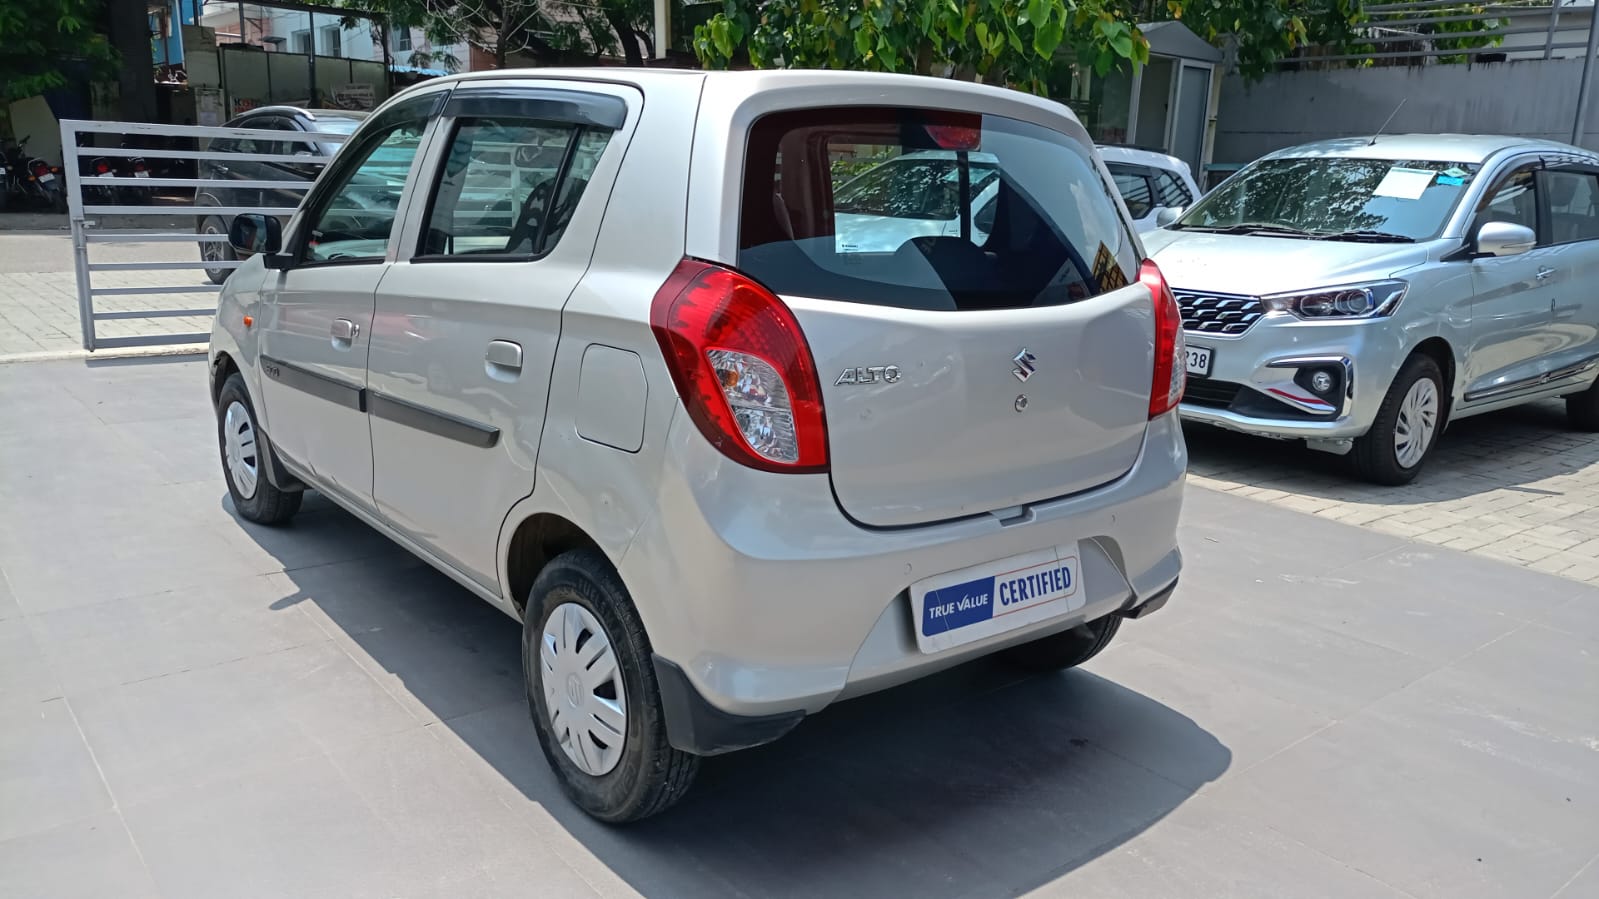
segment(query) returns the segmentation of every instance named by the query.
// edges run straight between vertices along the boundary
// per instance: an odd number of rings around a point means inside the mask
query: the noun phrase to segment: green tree
[[[491,54],[500,68],[523,61],[536,65],[564,65],[591,64],[604,55],[621,56],[630,65],[641,65],[654,54],[652,33],[653,5],[649,0],[433,0],[340,0],[339,6],[382,14],[390,24],[421,28],[434,45],[465,43]],[[417,65],[440,64],[453,69],[466,61],[444,58],[444,53],[417,53],[406,60]]]
[[[108,40],[100,32],[104,10],[101,0],[0,0],[0,99],[8,101],[24,98],[68,84],[73,66],[87,65],[90,76],[101,77],[114,71],[116,56]]]
[[[701,62],[712,69],[738,66],[848,69],[942,75],[1008,85],[1043,95],[1058,77],[1063,58],[1106,72],[1118,64],[1147,62],[1148,44],[1126,13],[1111,0],[781,0],[724,0],[724,9],[695,31],[694,50]]]

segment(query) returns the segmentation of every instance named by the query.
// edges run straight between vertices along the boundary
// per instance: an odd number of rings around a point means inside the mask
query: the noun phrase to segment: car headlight
[[[1390,315],[1397,307],[1408,289],[1408,283],[1396,279],[1326,288],[1317,290],[1264,296],[1260,299],[1267,310],[1288,312],[1304,320],[1353,319],[1373,318]]]

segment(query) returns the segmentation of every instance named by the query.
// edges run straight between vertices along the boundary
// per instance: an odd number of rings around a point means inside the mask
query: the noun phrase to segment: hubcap
[[[1412,468],[1419,464],[1430,445],[1437,427],[1439,408],[1439,394],[1435,383],[1429,378],[1422,378],[1411,385],[1400,405],[1395,428],[1394,446],[1397,463],[1404,468]]]
[[[540,652],[541,680],[552,734],[570,760],[584,773],[596,777],[610,772],[620,761],[626,730],[626,695],[612,644],[600,622],[585,608],[573,602],[557,606],[543,627]]]
[[[220,242],[209,241],[201,243],[201,252],[202,260],[206,262],[218,262],[223,261],[223,246]],[[208,236],[216,236],[224,233],[216,226],[208,223],[204,228],[204,234]]]
[[[258,465],[256,437],[249,411],[240,401],[233,401],[226,409],[223,422],[224,452],[227,467],[235,488],[242,499],[251,499],[256,491],[258,482]]]

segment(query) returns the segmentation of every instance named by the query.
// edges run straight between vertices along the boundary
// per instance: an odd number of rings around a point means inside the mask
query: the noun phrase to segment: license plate
[[[1086,595],[1082,589],[1080,555],[1076,544],[1067,544],[939,575],[914,584],[910,590],[918,648],[925,653],[937,652],[1073,612],[1085,605]]]
[[[1211,370],[1213,351],[1209,347],[1187,346],[1186,351],[1186,370],[1189,375],[1208,376]]]
[[[55,180],[55,175],[51,173],[40,174],[38,178],[39,182],[51,182]]]

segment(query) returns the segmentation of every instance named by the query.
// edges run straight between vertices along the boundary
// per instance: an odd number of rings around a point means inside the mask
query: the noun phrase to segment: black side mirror
[[[282,247],[282,231],[280,222],[274,217],[256,213],[247,213],[236,216],[232,221],[229,232],[229,242],[237,253],[244,255],[263,254],[268,268],[278,268],[282,266],[272,264]]]

